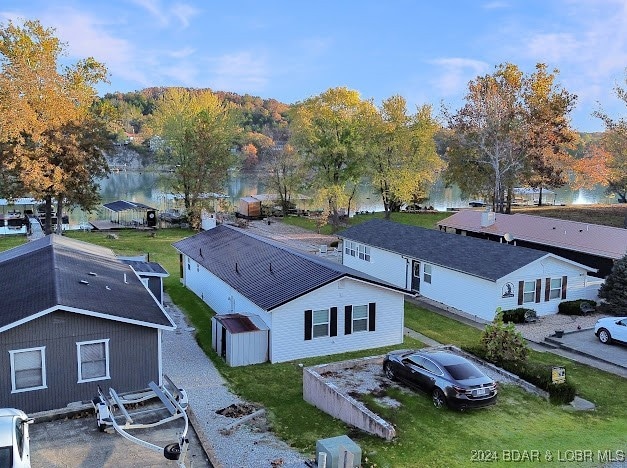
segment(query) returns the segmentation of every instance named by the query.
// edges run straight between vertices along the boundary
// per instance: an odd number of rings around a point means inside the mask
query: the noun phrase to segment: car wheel
[[[386,363],[384,367],[384,372],[387,378],[388,378],[391,380],[395,380],[395,376],[391,365],[388,363]]]
[[[180,457],[181,452],[181,448],[179,444],[177,443],[171,443],[173,444],[166,445],[164,448],[164,457],[169,460],[178,460]]]
[[[612,340],[611,336],[608,330],[601,328],[598,333],[598,337],[602,344],[610,344]]]
[[[446,399],[446,398],[442,390],[436,387],[433,391],[432,394],[432,399],[433,403],[436,408],[442,408],[447,406]]]

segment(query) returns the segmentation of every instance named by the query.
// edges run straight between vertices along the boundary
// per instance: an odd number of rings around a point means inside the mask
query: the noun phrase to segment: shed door
[[[419,292],[420,290],[420,262],[413,259],[412,264],[412,280],[411,285],[412,291]]]
[[[226,347],[227,336],[226,329],[223,325],[221,328],[221,348],[220,353],[221,357],[225,359],[226,361],[226,353],[227,345]]]

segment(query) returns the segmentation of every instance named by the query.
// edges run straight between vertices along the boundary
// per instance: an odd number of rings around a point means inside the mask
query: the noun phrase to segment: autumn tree
[[[491,184],[491,199],[495,211],[504,212],[510,209],[514,184],[525,182],[530,185],[540,187],[548,183],[552,186],[565,184],[564,173],[571,163],[566,150],[575,137],[569,126],[568,114],[573,108],[576,97],[567,92],[554,82],[557,71],[548,74],[545,64],[537,64],[535,74],[526,76],[514,64],[500,64],[492,75],[481,76],[470,82],[465,105],[454,114],[444,109],[451,135],[447,156],[449,167],[446,179],[472,190],[474,184],[480,192]],[[465,178],[471,180],[472,184],[464,183]]]
[[[523,184],[539,190],[538,204],[542,205],[542,189],[546,187],[556,188],[567,184],[573,168],[574,160],[569,151],[573,148],[578,138],[577,133],[570,127],[569,115],[574,107],[577,97],[555,83],[557,70],[549,73],[545,64],[537,64],[535,73],[525,79],[522,96],[525,107],[527,132],[523,146],[529,162],[521,180]]]
[[[365,174],[364,165],[364,120],[373,110],[373,104],[362,100],[358,92],[342,87],[330,89],[317,96],[312,97],[294,107],[291,121],[292,143],[297,151],[303,156],[306,167],[311,171],[313,189],[323,195],[325,199],[332,225],[337,229],[340,221],[340,208],[346,205],[356,185]]]
[[[7,197],[28,196],[46,200],[45,234],[51,233],[52,200],[56,199],[61,209],[64,202],[77,204],[86,209],[92,209],[99,190],[94,181],[108,171],[102,153],[107,144],[107,138],[93,137],[106,131],[102,119],[95,119],[90,109],[96,98],[95,85],[106,79],[106,68],[91,57],[59,70],[58,62],[66,47],[54,35],[54,30],[45,28],[37,21],[26,21],[21,27],[10,21],[0,29],[0,144],[2,174],[0,192]],[[79,189],[71,186],[78,181],[85,184]],[[57,214],[60,222],[63,215],[62,209]],[[82,175],[78,180],[73,177],[82,171]]]
[[[408,115],[405,98],[398,96],[393,96],[383,102],[377,113],[372,114],[371,126],[368,131],[367,146],[369,174],[373,186],[377,188],[382,198],[386,219],[389,219],[391,212],[396,211],[405,203],[426,198],[430,187],[438,177],[444,164],[437,154],[434,137],[439,127],[431,114],[431,107],[426,105],[418,108],[416,114]]]
[[[159,157],[162,163],[170,165],[173,169],[169,183],[173,192],[182,194],[187,215],[191,225],[195,229],[199,228],[201,212],[206,193],[222,191],[227,177],[227,172],[233,161],[232,149],[237,136],[237,126],[232,107],[223,103],[216,95],[209,91],[195,92],[180,88],[169,88],[157,102],[152,121],[154,131],[165,141]]]
[[[278,196],[278,202],[281,207],[284,214],[288,213],[300,191],[306,186],[306,180],[307,172],[301,156],[291,144],[285,144],[283,148],[274,150],[269,157],[265,164],[266,174],[266,183],[269,189]]]
[[[598,145],[592,147],[592,152],[589,154],[590,160],[586,162],[592,162],[599,166],[604,177],[603,185],[605,185],[607,194],[616,194],[619,200],[624,203],[627,202],[627,121],[624,117],[617,120],[613,119],[602,110],[598,110],[593,114],[598,118],[602,119],[605,125],[606,129]],[[627,89],[617,85],[614,90],[617,97],[627,104]],[[585,175],[594,177],[594,175],[582,168]],[[627,73],[624,81],[627,83]]]

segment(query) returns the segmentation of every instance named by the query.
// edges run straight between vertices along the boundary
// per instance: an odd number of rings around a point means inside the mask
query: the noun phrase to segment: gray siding
[[[158,382],[159,376],[158,333],[156,329],[91,317],[62,311],[58,311],[9,330],[0,334],[0,407],[15,407],[29,413],[61,408],[72,402],[79,401],[90,401],[97,393],[98,384],[107,392],[109,387],[113,387],[119,392],[133,391],[146,388],[151,380]],[[45,353],[47,388],[11,394],[11,371],[9,350],[17,350],[45,346]],[[78,383],[77,342],[102,339],[109,339],[109,359],[110,379],[83,383]]]
[[[148,287],[151,292],[155,296],[159,303],[163,304],[162,291],[162,277],[147,276],[148,282]]]

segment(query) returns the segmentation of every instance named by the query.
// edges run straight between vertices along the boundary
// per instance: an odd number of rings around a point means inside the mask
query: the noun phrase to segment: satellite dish
[[[505,233],[503,236],[503,239],[504,237],[505,241],[510,242],[514,240],[514,238],[512,234],[510,233]]]

